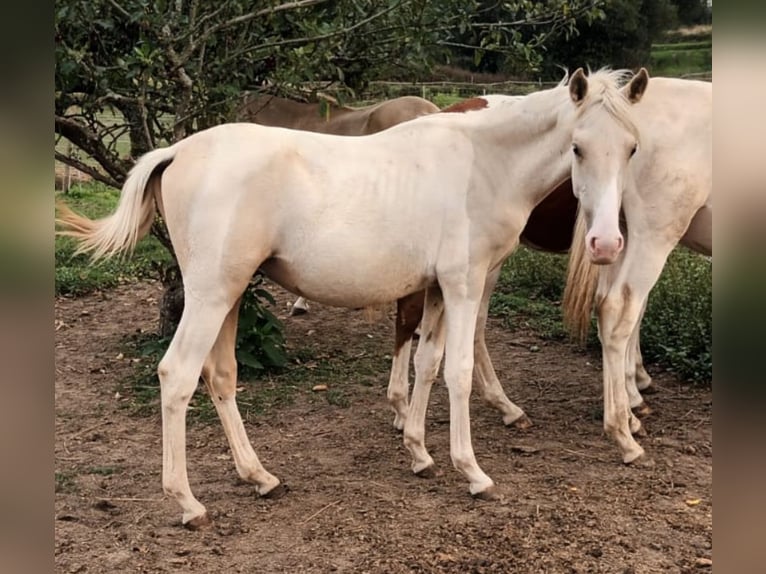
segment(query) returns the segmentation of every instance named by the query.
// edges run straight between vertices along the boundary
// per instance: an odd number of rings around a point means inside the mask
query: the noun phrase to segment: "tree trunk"
[[[161,274],[161,280],[164,287],[163,295],[160,306],[160,310],[159,333],[161,337],[171,337],[174,333],[180,321],[184,306],[184,296],[183,285],[179,267],[176,262],[172,262]]]

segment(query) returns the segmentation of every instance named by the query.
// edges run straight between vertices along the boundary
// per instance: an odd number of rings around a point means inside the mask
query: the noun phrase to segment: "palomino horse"
[[[236,114],[237,119],[263,125],[350,136],[368,135],[420,116],[440,111],[436,105],[422,98],[406,96],[359,108],[334,105],[328,102],[324,114],[319,103],[304,103],[269,95],[248,98]],[[403,431],[408,401],[409,362],[413,337],[422,317],[425,292],[420,292],[398,300],[395,345],[387,397],[395,413],[394,427]],[[568,181],[535,208],[521,236],[521,242],[542,248],[559,251],[568,249],[575,217],[577,203],[571,192],[571,186]],[[486,310],[482,311],[476,333],[476,372],[478,384],[484,399],[501,412],[505,424],[523,428],[530,426],[531,422],[522,409],[509,400],[504,393],[494,370],[484,340],[484,328],[486,321]],[[519,101],[521,96],[488,95],[459,102],[441,111],[452,113],[473,111]],[[292,304],[291,315],[308,312],[308,304],[302,296]],[[568,226],[557,225],[553,231],[550,225],[554,213],[572,221]],[[568,207],[566,214],[562,214],[562,206]]]
[[[417,117],[439,111],[438,107],[428,100],[415,96],[404,96],[359,108],[340,106],[328,101],[324,105],[317,103],[304,103],[270,95],[261,95],[248,98],[236,113],[236,121],[247,121],[263,125],[340,135],[357,136],[372,134]],[[299,297],[292,306],[291,311],[293,315],[308,312],[308,304],[304,297]]]
[[[578,211],[578,202],[572,191],[571,179],[567,179],[543,199],[533,210],[520,236],[521,243],[536,250],[555,253],[566,253],[570,249]],[[395,346],[387,395],[390,404],[395,414],[394,425],[399,431],[403,429],[408,407],[408,366],[414,332],[419,324],[423,309],[424,293],[420,292],[399,301],[397,313]],[[532,423],[523,410],[508,399],[496,375],[488,354],[484,340],[484,331],[489,303],[488,299],[483,302],[476,330],[475,354],[476,380],[484,399],[501,413],[504,424],[527,429]],[[632,352],[635,360],[626,371],[626,385],[632,410],[638,415],[647,415],[650,411],[639,391],[653,392],[652,378],[644,368],[637,331]],[[519,101],[523,96],[493,95],[475,97],[460,101],[440,111],[443,113],[460,113],[475,112]],[[698,234],[689,232],[690,237]]]
[[[450,453],[453,464],[468,480],[470,493],[481,498],[495,498],[495,482],[478,466],[470,439],[469,398],[472,382],[474,333],[482,298],[488,295],[492,276],[518,245],[519,236],[533,207],[571,174],[573,133],[589,133],[588,123],[610,133],[610,141],[631,136],[627,95],[638,100],[644,83],[633,81],[620,90],[621,73],[601,71],[588,77],[579,69],[565,85],[531,94],[522,101],[479,114],[431,114],[374,134],[353,138],[240,123],[219,125],[142,156],[126,180],[118,207],[112,215],[93,221],[61,206],[58,222],[97,259],[131,249],[150,227],[157,206],[163,214],[183,276],[186,304],[177,330],[159,366],[163,435],[163,489],[182,507],[184,524],[193,528],[210,522],[205,508],[193,495],[187,478],[185,414],[201,373],[224,427],[238,473],[264,496],[282,492],[280,481],[262,466],[248,438],[236,404],[236,365],[234,343],[240,298],[257,268],[286,289],[332,306],[361,307],[386,303],[424,289],[426,293],[421,339],[415,358],[416,374],[413,395],[404,430],[404,441],[411,454],[414,473],[428,472],[434,464],[423,443],[425,405],[442,356],[450,401]],[[594,185],[607,185],[616,175],[607,163]]]
[[[600,119],[585,123],[589,129],[574,131],[573,189],[581,204],[571,251],[563,308],[567,321],[582,337],[586,333],[595,301],[603,358],[604,406],[604,429],[619,445],[625,463],[642,458],[644,451],[632,436],[642,429],[629,407],[641,402],[634,366],[641,361],[638,339],[641,320],[649,293],[659,277],[669,254],[679,242],[703,254],[712,255],[712,83],[654,77],[640,102],[632,108],[636,125],[641,131],[640,143],[622,133],[613,133],[602,128]],[[614,175],[605,186],[604,170]]]

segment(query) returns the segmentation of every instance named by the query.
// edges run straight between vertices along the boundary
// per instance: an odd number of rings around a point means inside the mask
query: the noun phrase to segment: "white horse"
[[[616,147],[631,137],[628,98],[638,99],[645,83],[634,79],[621,91],[618,72],[596,72],[588,78],[578,69],[566,85],[532,94],[515,104],[481,114],[431,114],[372,135],[353,138],[248,124],[226,124],[199,132],[171,146],[144,154],[130,173],[115,213],[95,222],[62,206],[58,222],[98,259],[131,249],[151,225],[157,205],[164,216],[184,280],[185,306],[180,324],[159,366],[163,427],[163,489],[182,507],[184,524],[192,528],[210,523],[205,507],[193,496],[187,477],[185,414],[201,373],[222,421],[239,475],[266,496],[281,492],[280,481],[263,467],[248,439],[236,403],[236,364],[233,348],[241,294],[257,268],[290,291],[333,306],[361,307],[386,303],[423,289],[427,290],[421,340],[415,357],[416,379],[403,436],[416,474],[429,471],[434,464],[424,445],[423,419],[429,390],[444,352],[444,374],[450,396],[450,453],[453,464],[468,480],[471,495],[494,499],[497,487],[476,461],[470,436],[469,397],[472,383],[474,334],[482,299],[491,289],[491,278],[519,243],[519,236],[533,207],[571,174],[573,133],[607,134]],[[623,166],[604,161],[592,185],[607,186]]]
[[[271,95],[259,95],[252,97],[248,97],[243,105],[237,110],[235,117],[237,121],[247,121],[267,126],[280,127],[338,135],[358,136],[373,134],[414,118],[439,111],[438,107],[428,100],[415,96],[403,96],[361,107],[342,106],[328,100],[324,104],[299,102]],[[299,315],[309,312],[308,300],[300,296],[291,306],[290,315]]]
[[[571,251],[567,283],[563,305],[568,323],[582,336],[586,334],[595,300],[603,358],[604,404],[604,429],[618,443],[625,463],[641,459],[645,452],[632,435],[641,432],[641,425],[629,407],[644,404],[640,391],[646,388],[652,379],[636,372],[636,365],[642,363],[638,343],[640,325],[649,292],[658,279],[670,252],[679,242],[703,254],[712,255],[712,83],[662,78],[653,78],[641,101],[632,108],[635,124],[641,131],[641,139],[603,129],[601,117],[586,122],[587,129],[574,131],[575,159],[572,171],[573,189],[581,205]],[[603,176],[607,172],[613,177],[610,181]]]

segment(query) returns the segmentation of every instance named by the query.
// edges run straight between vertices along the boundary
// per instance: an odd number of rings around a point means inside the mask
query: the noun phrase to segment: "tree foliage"
[[[327,0],[262,1],[226,0],[214,3],[192,0],[58,0],[55,10],[55,132],[71,141],[88,161],[77,161],[58,153],[57,158],[115,187],[123,181],[133,159],[151,149],[228,119],[242,92],[269,86],[292,92],[308,84],[316,90],[334,84],[357,91],[373,78],[415,78],[432,64],[447,61],[455,50],[478,50],[479,57],[496,52],[532,68],[539,64],[543,40],[563,31],[571,33],[578,17],[597,14],[600,0],[564,0],[493,2],[470,0],[389,0],[385,1]],[[533,30],[525,36],[521,29]]]
[[[671,0],[607,0],[603,5],[603,17],[589,21],[582,20],[576,25],[574,34],[552,38],[546,47],[547,53],[544,74],[548,78],[556,78],[561,76],[561,67],[572,69],[582,66],[590,66],[593,70],[607,65],[613,68],[635,68],[648,63],[652,42],[664,32],[677,24],[677,14],[676,7]]]

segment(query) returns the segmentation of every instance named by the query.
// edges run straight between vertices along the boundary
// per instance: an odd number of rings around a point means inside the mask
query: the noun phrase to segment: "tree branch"
[[[54,154],[55,159],[80,171],[90,176],[94,179],[112,187],[119,189],[121,186],[117,181],[93,167],[88,165],[79,159],[68,156],[56,150]]]
[[[234,52],[228,55],[228,57],[222,60],[223,64],[251,51],[259,51],[264,49],[299,44],[305,44],[327,39],[337,36],[347,34],[375,20],[396,9],[402,4],[403,0],[391,6],[374,14],[367,18],[362,20],[351,26],[323,34],[302,38],[295,38],[254,45],[248,47]]]
[[[125,161],[119,158],[104,145],[99,135],[83,124],[67,117],[54,115],[54,132],[65,137],[97,161],[114,181],[121,182],[125,179],[128,169]]]
[[[287,2],[283,4],[267,8],[239,16],[235,17],[206,29],[200,36],[199,41],[205,42],[211,35],[227,28],[233,26],[247,22],[255,18],[268,15],[287,10],[297,9],[327,2],[329,0],[298,0],[291,2]]]

